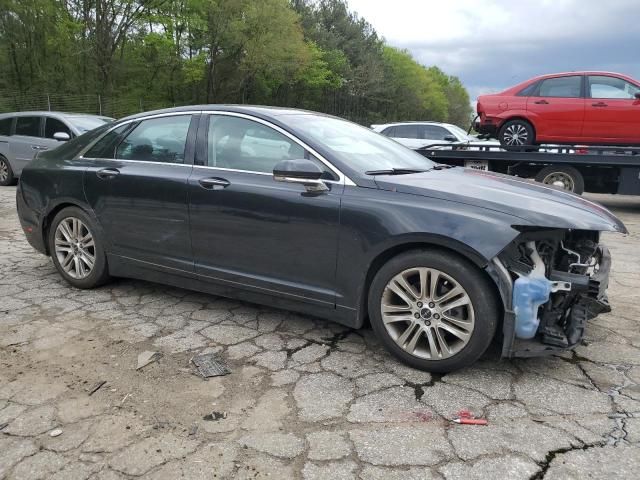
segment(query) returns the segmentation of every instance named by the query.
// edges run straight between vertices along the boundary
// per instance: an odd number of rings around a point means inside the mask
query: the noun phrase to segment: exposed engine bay
[[[610,255],[605,246],[599,244],[599,232],[583,230],[540,229],[532,231],[524,231],[494,259],[488,270],[498,284],[505,306],[503,356],[533,356],[574,347],[582,340],[588,320],[601,313],[610,311],[606,292],[610,267]]]

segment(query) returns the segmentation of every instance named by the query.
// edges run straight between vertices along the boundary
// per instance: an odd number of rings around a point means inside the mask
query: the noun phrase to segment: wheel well
[[[481,271],[490,281],[489,283],[492,287],[495,295],[498,300],[498,304],[504,309],[504,304],[495,283],[488,273],[469,257],[451,248],[437,244],[421,242],[413,242],[395,246],[384,251],[377,256],[370,264],[365,279],[363,290],[360,301],[359,323],[364,324],[365,320],[368,320],[368,297],[371,283],[376,274],[383,265],[392,258],[400,254],[413,250],[420,250],[435,249],[444,251],[452,255],[460,257]]]
[[[74,207],[79,208],[83,210],[81,206],[71,203],[63,203],[56,206],[47,214],[43,220],[42,231],[43,239],[43,243],[45,247],[47,254],[50,254],[47,240],[50,226],[53,219],[60,211],[66,208],[70,207]]]

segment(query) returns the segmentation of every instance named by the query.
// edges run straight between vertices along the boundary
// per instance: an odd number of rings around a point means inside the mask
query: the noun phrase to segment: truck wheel
[[[542,169],[535,177],[536,181],[568,191],[578,194],[582,194],[584,191],[584,179],[581,173],[573,167],[569,166],[549,166]]]
[[[498,302],[488,278],[474,265],[454,254],[438,249],[407,251],[393,258],[380,268],[371,283],[368,300],[368,311],[373,330],[387,350],[402,361],[416,368],[433,372],[445,373],[470,365],[484,353],[494,336],[499,319],[499,310]]]
[[[0,155],[0,186],[6,186],[13,185],[15,181],[15,177],[11,167],[7,159]]]
[[[498,138],[502,146],[508,149],[511,147],[521,147],[531,145],[533,145],[535,141],[535,134],[532,125],[527,121],[519,119],[506,121],[499,131]]]

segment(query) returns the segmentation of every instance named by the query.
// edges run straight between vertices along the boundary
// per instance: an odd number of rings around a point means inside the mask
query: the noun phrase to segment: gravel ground
[[[471,369],[443,376],[430,375],[399,364],[382,350],[369,329],[354,331],[332,323],[287,312],[139,281],[118,280],[95,291],[76,290],[61,281],[49,259],[32,250],[24,238],[15,211],[15,188],[0,187],[0,479],[143,479],[210,478],[402,479],[636,478],[640,467],[640,306],[640,251],[637,247],[640,228],[640,199],[593,195],[623,218],[632,233],[628,236],[605,235],[614,259],[610,295],[613,311],[591,322],[585,342],[573,353],[541,359],[501,361],[491,352]],[[229,362],[231,375],[204,380],[195,374],[189,359],[201,352],[216,352]],[[489,419],[486,427],[453,425],[449,420],[463,408]],[[157,350],[159,359],[137,371],[138,354]]]

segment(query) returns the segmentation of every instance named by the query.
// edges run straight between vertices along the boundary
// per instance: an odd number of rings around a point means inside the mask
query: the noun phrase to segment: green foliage
[[[370,24],[349,10],[345,0],[0,0],[0,107],[4,109],[26,105],[22,98],[81,97],[87,101],[71,103],[70,107],[122,116],[146,108],[205,102],[256,103],[304,107],[336,114],[366,123],[404,119],[445,120],[467,126],[471,110],[468,95],[458,78],[448,76],[436,67],[424,68],[407,53],[386,45]],[[100,108],[94,100],[100,94]]]

